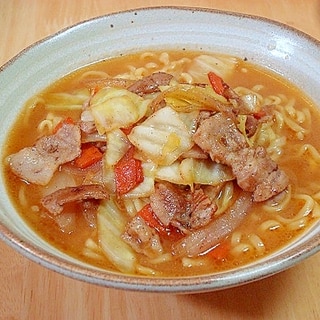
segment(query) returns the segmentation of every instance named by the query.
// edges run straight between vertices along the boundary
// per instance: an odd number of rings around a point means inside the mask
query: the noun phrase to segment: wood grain
[[[296,320],[305,319],[312,320],[320,319],[320,306],[319,302],[320,292],[320,254],[316,255],[286,271],[263,280],[236,288],[210,293],[191,295],[175,295],[129,292],[99,287],[65,277],[36,264],[23,257],[0,241],[0,320],[44,319],[125,319],[137,320],[152,319],[219,319],[223,320],[260,319],[287,319]],[[165,5],[183,6],[196,6],[247,13],[262,16],[288,24],[320,40],[320,2],[316,0],[266,0],[262,1],[252,0],[177,0],[173,1],[165,0],[115,0],[103,1],[71,0],[65,1],[37,0],[15,0],[7,1],[1,0],[0,5],[0,27],[1,33],[0,66],[28,45],[77,22],[108,13],[134,8]]]

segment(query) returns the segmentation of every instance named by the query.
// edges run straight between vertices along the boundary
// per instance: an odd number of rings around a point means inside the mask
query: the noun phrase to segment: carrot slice
[[[84,169],[88,167],[101,160],[103,156],[103,153],[96,147],[92,145],[88,145],[90,146],[83,147],[81,153],[79,157],[75,159],[74,164],[79,168]]]
[[[127,152],[118,162],[115,166],[115,174],[116,190],[118,195],[122,195],[125,194],[133,189],[144,180],[142,165],[140,160],[134,158],[134,148],[132,145]]]
[[[68,117],[59,122],[53,130],[53,134],[57,133],[57,132],[63,125],[64,124],[74,124],[74,122],[72,118],[70,117]]]
[[[229,242],[225,241],[221,243],[213,249],[207,253],[208,256],[216,260],[224,260],[227,256],[230,250],[230,246]]]
[[[137,215],[144,219],[144,220],[149,226],[157,231],[162,238],[165,238],[173,242],[173,241],[177,241],[183,237],[183,235],[178,228],[174,227],[170,225],[165,227],[157,217],[152,209],[151,205],[147,204],[139,211]]]
[[[228,85],[224,82],[222,78],[217,75],[213,72],[209,72],[208,74],[208,78],[211,85],[215,92],[220,95],[224,95],[225,90],[228,88]]]

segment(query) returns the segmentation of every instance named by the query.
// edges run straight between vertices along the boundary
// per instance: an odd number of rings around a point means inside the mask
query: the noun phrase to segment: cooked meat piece
[[[249,209],[252,203],[251,194],[243,192],[231,207],[222,215],[212,221],[206,226],[184,237],[184,238],[173,244],[172,251],[175,256],[188,256],[193,257],[205,252],[216,245],[239,226],[246,216]]]
[[[147,225],[143,218],[136,216],[127,224],[126,229],[123,235],[122,234],[122,239],[126,241],[136,252],[142,253],[150,258],[154,258],[160,255],[163,251],[159,236],[154,229]]]
[[[253,200],[257,202],[265,201],[266,200],[276,195],[277,195],[286,189],[289,183],[289,181],[288,177],[285,173],[285,172],[279,169],[278,169],[269,173],[265,179],[261,179],[257,185],[253,194]]]
[[[233,172],[237,178],[237,183],[242,189],[253,193],[253,197],[254,201],[264,201],[284,190],[287,186],[289,181],[284,172],[278,169],[278,165],[269,157],[265,149],[260,146],[255,149],[251,148],[246,148],[239,150],[236,154],[232,154],[227,158],[227,162],[231,164]]]
[[[166,184],[162,183],[157,183],[155,186],[155,191],[150,197],[151,205],[152,209],[160,221],[164,226],[168,226],[173,219],[177,216],[181,216],[183,214],[188,211],[188,204],[184,196],[184,192],[175,187],[171,184],[167,183]]]
[[[197,229],[202,227],[208,224],[211,220],[214,214],[217,209],[217,205],[211,201],[208,197],[203,191],[202,189],[197,189],[188,195],[189,200],[191,203],[191,215],[182,215],[181,219],[177,218],[177,221],[184,227],[188,229]]]
[[[231,153],[235,152],[243,148],[247,147],[247,144],[245,138],[237,128],[231,116],[228,116],[222,113],[216,113],[216,114],[207,119],[202,122],[193,137],[193,139],[198,146],[203,150],[208,153],[213,161],[220,162],[226,164],[225,158]]]
[[[248,115],[246,121],[245,125],[246,133],[248,137],[252,137],[255,133],[257,130],[259,124],[259,120],[257,119],[252,115]]]
[[[151,204],[152,209],[163,225],[167,226],[170,224],[178,228],[185,233],[187,233],[191,230],[197,229],[209,223],[212,218],[214,213],[217,209],[216,205],[210,201],[210,200],[205,194],[202,189],[198,189],[193,192],[182,190],[172,184],[157,183],[156,185],[154,194],[150,196]]]
[[[42,198],[41,203],[53,216],[60,214],[63,210],[63,207],[66,203],[77,202],[90,199],[106,199],[109,197],[105,189],[102,185],[93,184],[91,185],[83,185],[75,187],[67,187],[56,191]]]
[[[9,156],[9,164],[12,170],[17,176],[29,182],[41,185],[46,185],[51,179],[54,173],[60,165],[75,159],[81,152],[81,139],[80,130],[77,125],[69,124],[63,124],[61,128],[55,134],[43,137],[36,142],[34,146],[25,148],[16,153]]]
[[[156,72],[158,73],[153,73],[152,75],[145,77],[131,85],[127,88],[128,90],[139,95],[143,95],[151,93],[158,92],[159,90],[159,86],[161,86],[168,85],[173,77],[172,75],[162,72]]]
[[[231,117],[221,113],[217,113],[203,122],[194,135],[194,140],[205,152],[209,153],[212,160],[228,165],[232,168],[233,173],[236,177],[238,185],[245,191],[253,192],[253,199],[258,202],[266,200],[275,195],[283,191],[288,185],[289,181],[287,176],[269,156],[264,148],[260,146],[256,148],[249,148],[244,137],[237,128]]]

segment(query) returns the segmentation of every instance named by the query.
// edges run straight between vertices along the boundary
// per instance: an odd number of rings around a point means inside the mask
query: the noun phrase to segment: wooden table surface
[[[222,320],[261,319],[297,319],[305,320],[320,319],[320,254],[316,255],[288,270],[266,279],[236,288],[216,292],[190,295],[156,294],[152,293],[130,292],[100,287],[71,279],[44,268],[18,254],[1,241],[0,246],[0,320],[47,319],[110,319],[114,320],[127,319],[133,320],[156,319],[218,319]],[[25,47],[40,39],[61,29],[83,20],[112,12],[141,7],[166,5],[183,6],[196,6],[242,12],[267,17],[295,27],[320,40],[320,0],[153,0],[102,0],[98,1],[78,0],[0,0],[0,64],[4,63]]]

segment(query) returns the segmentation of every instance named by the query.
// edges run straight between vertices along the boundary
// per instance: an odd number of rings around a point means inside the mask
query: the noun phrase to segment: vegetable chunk
[[[132,144],[136,146],[147,158],[158,164],[165,165],[170,165],[184,152],[188,150],[192,147],[191,135],[188,131],[186,126],[179,116],[178,113],[169,107],[164,107],[153,114],[141,124],[134,127],[128,137]]]

